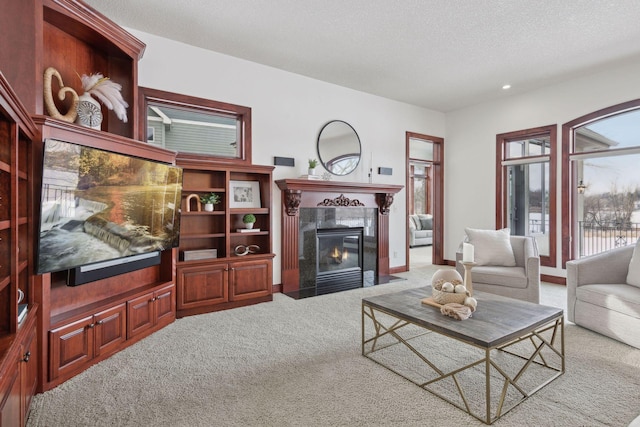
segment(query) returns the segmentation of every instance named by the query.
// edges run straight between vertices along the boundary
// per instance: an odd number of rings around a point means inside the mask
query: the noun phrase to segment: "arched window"
[[[640,235],[640,100],[635,100],[591,113],[563,125],[563,265],[569,260],[605,251],[620,246],[634,244]]]

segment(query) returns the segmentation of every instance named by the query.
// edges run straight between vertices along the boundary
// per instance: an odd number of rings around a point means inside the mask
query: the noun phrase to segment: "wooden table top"
[[[474,297],[478,302],[477,309],[470,318],[461,321],[441,314],[439,309],[422,303],[421,299],[431,296],[431,286],[365,298],[361,303],[387,312],[400,319],[412,322],[433,331],[485,348],[491,348],[502,345],[527,334],[563,315],[563,310],[559,308],[546,306],[483,292],[474,292]]]

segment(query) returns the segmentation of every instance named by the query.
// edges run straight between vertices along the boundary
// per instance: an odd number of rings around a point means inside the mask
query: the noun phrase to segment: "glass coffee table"
[[[491,424],[496,420],[565,372],[564,318],[562,309],[546,306],[481,292],[473,293],[478,302],[477,309],[469,319],[461,321],[443,315],[438,308],[422,303],[431,293],[431,287],[424,287],[362,299],[362,354],[372,360],[443,399],[487,424]]]

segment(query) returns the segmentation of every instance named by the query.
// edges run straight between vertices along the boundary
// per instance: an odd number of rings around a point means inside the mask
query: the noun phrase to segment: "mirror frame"
[[[139,140],[146,143],[147,139],[148,117],[147,110],[150,104],[197,111],[197,112],[236,117],[240,123],[239,157],[219,157],[209,154],[201,154],[189,152],[178,152],[178,157],[182,159],[213,160],[220,163],[240,165],[252,165],[252,141],[251,108],[217,101],[143,87],[139,87],[140,100],[139,105],[139,116],[142,124],[139,130]]]
[[[317,144],[316,148],[318,155],[320,161],[324,168],[330,173],[337,176],[346,176],[352,173],[356,170],[362,159],[362,144],[358,134],[354,128],[348,122],[341,120],[331,120],[322,126],[317,138]],[[327,162],[323,159],[320,146],[321,142],[322,135],[326,128],[330,125],[336,123],[342,123],[348,126],[352,131],[355,136],[358,143],[358,161],[351,170],[346,173],[342,174],[335,173],[327,166]],[[353,154],[351,153],[345,153],[348,154]]]

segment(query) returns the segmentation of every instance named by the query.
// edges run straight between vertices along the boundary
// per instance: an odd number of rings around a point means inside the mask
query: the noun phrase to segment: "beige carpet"
[[[384,426],[476,426],[482,423],[361,355],[361,297],[427,285],[435,267],[426,267],[398,275],[407,279],[384,285],[298,300],[277,293],[273,302],[182,319],[50,391],[35,397],[28,426]],[[499,426],[627,426],[640,412],[640,351],[569,323],[566,327],[567,372],[495,423]],[[564,287],[544,284],[542,303],[563,304]]]

